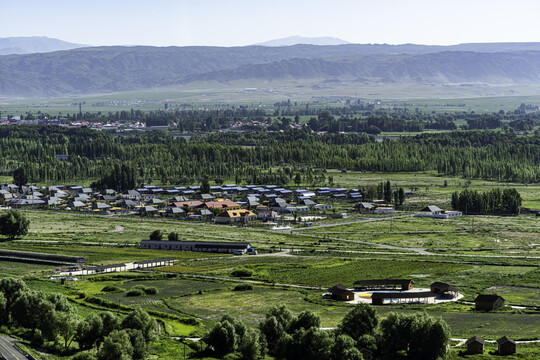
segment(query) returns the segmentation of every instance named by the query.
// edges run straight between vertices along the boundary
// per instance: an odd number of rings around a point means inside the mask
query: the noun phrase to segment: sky
[[[296,0],[69,0],[0,0],[0,37],[31,36],[45,36],[75,43],[97,46],[106,45],[198,46],[242,46],[295,35],[310,37],[331,36],[355,43],[377,43],[400,44],[406,43],[447,45],[474,42],[540,42],[540,0]]]

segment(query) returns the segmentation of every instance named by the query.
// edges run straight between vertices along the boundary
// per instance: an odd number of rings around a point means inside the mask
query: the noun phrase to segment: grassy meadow
[[[435,281],[442,281],[458,287],[465,298],[456,303],[429,305],[394,305],[376,307],[378,315],[384,318],[390,311],[407,312],[426,311],[447,321],[455,338],[465,338],[475,335],[493,340],[506,335],[518,340],[540,339],[540,219],[529,213],[513,217],[489,216],[465,216],[446,220],[412,217],[415,212],[430,203],[449,210],[451,193],[466,187],[484,192],[497,186],[515,186],[523,197],[524,206],[540,207],[540,185],[501,184],[482,180],[466,181],[460,178],[442,177],[432,173],[376,174],[330,171],[336,186],[355,187],[390,180],[392,184],[414,192],[407,196],[405,205],[393,215],[366,215],[352,212],[354,202],[334,201],[335,213],[348,212],[345,219],[335,217],[333,211],[322,215],[326,218],[307,227],[300,224],[284,231],[206,224],[192,221],[126,216],[106,216],[73,212],[25,211],[31,223],[28,235],[22,239],[0,241],[0,249],[7,249],[84,256],[88,264],[108,264],[169,257],[177,259],[174,265],[147,271],[85,277],[65,285],[49,280],[54,266],[0,260],[0,276],[22,277],[32,289],[65,294],[83,317],[95,311],[112,311],[124,316],[132,307],[142,307],[158,319],[163,336],[153,344],[151,359],[173,359],[184,346],[176,338],[201,336],[225,313],[238,317],[250,326],[255,326],[272,305],[285,304],[295,313],[310,309],[321,317],[323,327],[336,327],[352,305],[321,298],[327,288],[340,283],[350,287],[359,279],[412,278],[418,288],[425,288]],[[178,232],[182,240],[247,241],[259,250],[257,257],[138,249],[139,242],[157,228],[165,233]],[[480,293],[496,293],[503,296],[510,307],[493,312],[475,312],[470,302]],[[518,345],[518,355],[509,358],[533,358],[540,353],[540,346],[536,344]],[[156,293],[128,297],[129,291],[141,286],[157,289]],[[252,281],[253,290],[235,291],[238,281]],[[452,348],[449,359],[459,359],[463,347]],[[236,270],[244,270],[252,274],[238,279],[231,274]],[[493,346],[489,344],[487,355],[467,359],[489,359]],[[103,291],[106,286],[115,286],[115,291]],[[193,353],[193,346],[186,349],[188,356]]]

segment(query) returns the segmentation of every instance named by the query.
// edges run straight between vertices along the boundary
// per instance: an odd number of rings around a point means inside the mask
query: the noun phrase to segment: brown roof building
[[[467,354],[483,354],[484,352],[484,346],[485,342],[484,339],[474,336],[466,341],[465,343],[467,347],[466,355]]]
[[[510,355],[516,353],[516,342],[512,339],[505,336],[497,340],[498,351],[499,355]]]
[[[401,288],[401,290],[412,290],[413,288],[414,281],[409,279],[380,279],[375,280],[360,280],[355,282],[355,287],[360,288],[379,289],[377,288],[394,289]]]
[[[478,295],[476,299],[474,300],[475,304],[475,310],[484,310],[488,311],[497,309],[504,306],[505,299],[498,295],[494,294],[492,295]]]
[[[328,290],[331,294],[333,299],[343,301],[347,301],[354,300],[354,293],[346,288],[343,284],[339,284],[335,286],[328,289]]]
[[[457,296],[459,292],[458,288],[445,283],[439,282],[435,282],[430,285],[430,289],[433,293],[441,295],[445,297],[455,298]]]

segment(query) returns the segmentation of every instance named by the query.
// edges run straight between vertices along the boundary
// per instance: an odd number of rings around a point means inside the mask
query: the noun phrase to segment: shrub
[[[140,289],[137,289],[133,288],[126,292],[126,296],[132,297],[136,296],[140,296],[144,295],[144,291]]]
[[[171,241],[179,241],[179,234],[176,232],[170,232],[168,235],[168,240]]]
[[[87,294],[85,292],[81,291],[80,290],[77,294],[77,295],[79,299],[83,299],[86,298]]]
[[[157,287],[146,287],[144,290],[145,293],[149,295],[155,295],[159,293],[159,291]]]
[[[162,240],[163,236],[163,234],[161,230],[154,230],[150,235],[150,240]]]
[[[241,284],[234,287],[233,291],[244,291],[253,290],[253,285],[249,284]]]
[[[252,276],[253,272],[251,270],[243,269],[237,269],[239,270],[234,270],[231,275],[234,277],[248,277]]]
[[[125,291],[125,290],[117,286],[113,285],[107,285],[100,291],[105,292],[112,292]]]

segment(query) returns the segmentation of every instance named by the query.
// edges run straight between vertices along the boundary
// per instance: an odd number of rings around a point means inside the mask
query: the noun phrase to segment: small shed
[[[505,299],[498,295],[494,294],[490,295],[478,295],[474,301],[476,310],[488,310],[486,311],[494,310],[498,308],[503,307],[505,303]]]
[[[466,354],[470,355],[475,354],[483,354],[484,352],[484,348],[485,340],[479,337],[475,336],[468,339],[465,343],[465,344],[467,348]]]
[[[499,355],[510,355],[516,353],[516,343],[513,339],[509,338],[505,336],[497,340],[497,344],[498,350]]]
[[[333,299],[343,301],[347,301],[354,300],[354,293],[347,288],[343,285],[342,284],[338,284],[338,285],[332,287],[327,290],[331,293]]]
[[[457,287],[452,286],[446,283],[440,282],[435,282],[430,285],[430,289],[432,293],[438,294],[444,297],[450,298],[454,298],[458,295],[459,291]]]

